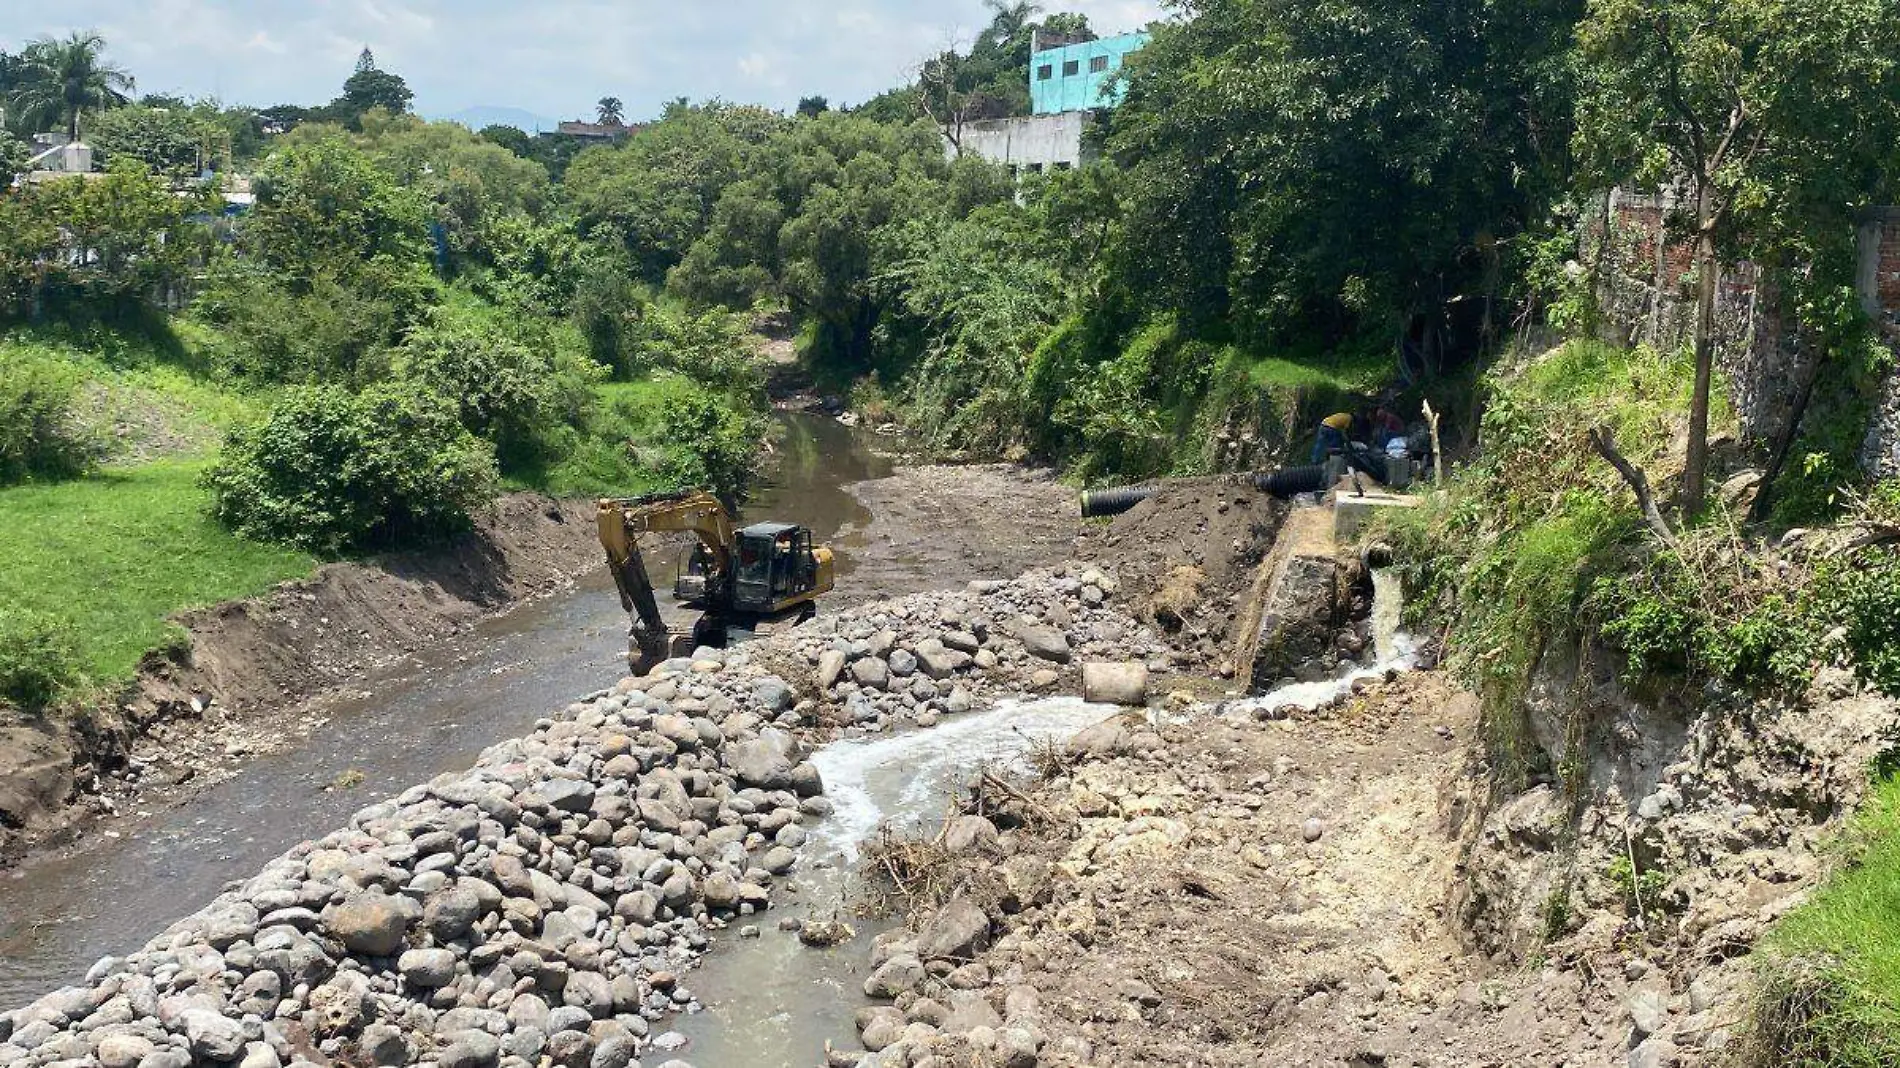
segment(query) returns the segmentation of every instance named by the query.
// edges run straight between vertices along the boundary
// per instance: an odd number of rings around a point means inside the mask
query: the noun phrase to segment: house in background
[[[639,133],[645,126],[640,124],[630,125],[619,123],[600,123],[575,120],[559,122],[557,129],[559,134],[594,143],[614,143]]]
[[[37,182],[75,175],[94,173],[94,156],[92,148],[83,142],[73,140],[63,133],[42,133],[34,136],[32,142],[34,153],[30,158],[26,169],[29,181]]]
[[[1064,40],[1045,41],[1038,35],[1032,44],[1030,88],[1034,115],[1047,115],[1114,107],[1120,102],[1125,90],[1114,79],[1127,56],[1145,45],[1151,37],[1145,31],[1096,40],[1072,42]]]
[[[1014,175],[1071,169],[1090,162],[1085,135],[1099,112],[1119,104],[1123,91],[1115,78],[1127,56],[1149,42],[1149,33],[1137,32],[1099,40],[1038,36],[1034,39],[1028,73],[1033,114],[1029,116],[964,122],[954,143],[946,138],[946,155],[972,154],[1006,165]]]

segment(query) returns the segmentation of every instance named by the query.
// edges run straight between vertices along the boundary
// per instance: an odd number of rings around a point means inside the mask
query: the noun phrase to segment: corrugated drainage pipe
[[[1306,492],[1319,492],[1325,490],[1327,482],[1324,465],[1310,465],[1254,474],[1252,484],[1258,489],[1273,496],[1283,498]]]
[[[1139,485],[1083,492],[1080,497],[1081,513],[1084,518],[1107,517],[1121,514],[1133,508],[1136,504],[1157,492],[1159,487],[1151,485]]]

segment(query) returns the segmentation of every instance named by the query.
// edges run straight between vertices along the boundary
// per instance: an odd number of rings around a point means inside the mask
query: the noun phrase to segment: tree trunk
[[[1691,404],[1687,451],[1680,502],[1685,519],[1691,519],[1700,513],[1704,502],[1708,452],[1708,422],[1714,348],[1714,311],[1717,285],[1710,183],[1703,181],[1698,192],[1697,211],[1696,265],[1698,279],[1697,307],[1694,333],[1695,379]]]
[[[1774,486],[1790,454],[1816,385],[1829,354],[1824,348],[1814,353],[1791,405],[1788,417],[1779,431],[1760,485],[1748,514],[1748,520],[1758,522],[1767,518],[1773,499]]]

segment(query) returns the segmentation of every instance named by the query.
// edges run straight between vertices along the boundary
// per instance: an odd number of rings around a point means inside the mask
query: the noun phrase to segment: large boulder
[[[244,1049],[245,1041],[243,1025],[209,1009],[193,1008],[184,1011],[181,1018],[182,1028],[195,1061],[234,1061]]]
[[[1143,664],[1136,662],[1088,662],[1082,666],[1083,697],[1087,701],[1101,703],[1136,706],[1145,705],[1148,695],[1149,671]]]
[[[1056,663],[1067,664],[1072,658],[1072,651],[1067,639],[1059,630],[1045,626],[1024,626],[1017,631],[1017,637],[1029,654],[1037,658]]]
[[[402,946],[408,929],[420,910],[412,900],[373,892],[359,892],[328,908],[323,915],[324,927],[352,953],[370,956],[389,956],[398,952]]]
[[[725,746],[724,753],[727,764],[745,785],[771,790],[790,789],[793,785],[794,763],[781,745],[775,744],[770,738],[761,738]]]
[[[916,941],[917,955],[925,960],[969,958],[989,944],[990,922],[983,910],[967,897],[958,897],[941,907],[924,926]]]

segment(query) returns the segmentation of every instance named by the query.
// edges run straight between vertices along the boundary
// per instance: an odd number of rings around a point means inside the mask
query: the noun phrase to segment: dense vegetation
[[[1826,662],[1900,694],[1900,488],[1868,480],[1855,455],[1891,351],[1856,299],[1853,223],[1866,206],[1900,200],[1900,10],[1889,0],[1182,0],[1120,76],[1127,98],[1091,131],[1092,165],[1014,180],[998,166],[951,151],[968,121],[1026,113],[1029,45],[1036,34],[1088,35],[1086,19],[991,0],[992,22],[969,46],[926,57],[908,82],[854,109],[809,96],[792,115],[730,102],[675,102],[632,137],[599,147],[497,127],[477,133],[408,116],[409,88],[366,51],[330,104],[253,109],[146,96],[89,33],[0,53],[1,167],[22,169],[31,133],[83,134],[103,157],[104,176],[25,184],[0,198],[0,460],[0,544],[19,564],[0,572],[0,700],[31,706],[128,670],[177,606],[242,593],[329,556],[452,534],[502,485],[578,493],[684,483],[740,486],[761,432],[761,378],[745,337],[751,316],[788,313],[811,376],[945,452],[1038,457],[1093,480],[1212,470],[1284,459],[1315,418],[1388,389],[1447,411],[1461,469],[1445,489],[1395,528],[1419,623],[1437,628],[1456,668],[1484,695],[1497,763],[1509,776],[1539,773],[1520,744],[1522,687],[1551,648],[1607,652],[1631,680],[1797,691]],[[1733,424],[1713,362],[1715,263],[1745,257],[1760,265],[1798,344],[1818,356],[1777,439],[1710,448]],[[1697,314],[1681,352],[1603,345],[1607,192],[1669,191],[1668,237],[1694,264],[1675,284]],[[1854,1056],[1900,1005],[1891,960],[1839,949],[1869,880],[1894,868],[1890,832],[1785,941],[1842,990],[1840,1017],[1788,1019],[1788,1046]],[[1705,489],[1736,468],[1766,468],[1759,488]],[[114,536],[71,540],[110,511]],[[243,174],[256,203],[227,215]],[[601,121],[622,122],[622,102],[604,97]]]

